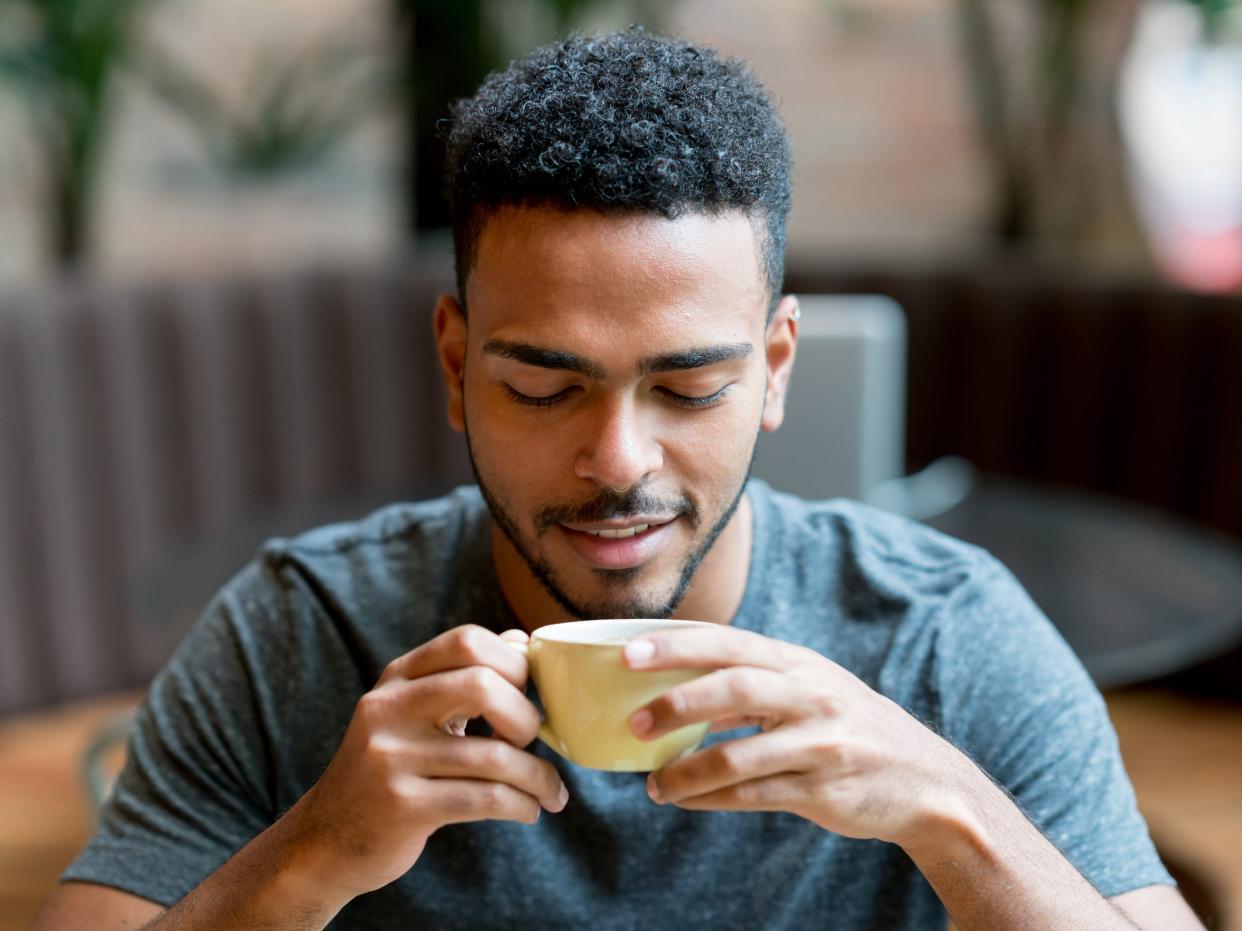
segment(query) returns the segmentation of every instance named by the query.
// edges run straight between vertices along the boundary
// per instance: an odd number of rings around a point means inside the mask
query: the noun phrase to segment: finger
[[[486,820],[515,821],[528,824],[537,822],[542,806],[537,798],[501,782],[470,779],[434,779],[424,782],[420,789],[430,809],[434,811],[436,819],[441,824],[465,823]]]
[[[564,808],[568,798],[568,791],[554,766],[542,759],[502,741],[483,737],[448,738],[438,737],[417,746],[417,769],[420,775],[432,778],[461,778],[501,782],[538,799],[544,809],[557,813]]]
[[[676,802],[677,807],[687,810],[698,810],[770,812],[781,811],[796,812],[803,807],[808,797],[807,776],[799,774],[779,774],[737,784]]]
[[[414,679],[440,672],[474,666],[489,666],[519,689],[525,688],[528,670],[526,657],[495,633],[477,625],[463,625],[446,632],[390,662],[380,679],[381,685],[396,678]]]
[[[775,731],[720,743],[675,761],[648,776],[648,792],[654,800],[664,803],[679,803],[685,799],[710,794],[726,788],[783,773],[800,773],[804,768],[798,733],[792,731]]]
[[[489,666],[473,666],[424,676],[416,679],[392,681],[371,694],[392,695],[389,718],[395,717],[410,723],[421,722],[438,730],[472,718],[483,717],[491,726],[496,736],[518,747],[526,747],[536,738],[541,721],[540,712],[523,692]]]
[[[631,641],[626,647],[624,657],[631,669],[682,668],[720,668],[739,665],[753,666],[782,671],[804,664],[812,657],[827,662],[825,658],[807,648],[787,643],[726,625],[656,631]]]
[[[720,670],[676,686],[636,711],[630,718],[631,730],[642,739],[653,739],[689,724],[746,716],[772,723],[799,716],[819,707],[817,691],[790,676],[764,669],[740,666]]]
[[[519,629],[507,629],[498,635],[504,642],[516,645],[528,644],[530,640],[530,636],[525,630]]]

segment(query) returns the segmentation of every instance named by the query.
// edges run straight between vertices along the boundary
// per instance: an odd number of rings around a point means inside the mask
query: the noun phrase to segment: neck
[[[675,613],[680,618],[711,621],[724,624],[731,623],[742,601],[748,580],[753,534],[753,509],[748,495],[743,494],[732,517],[702,562]],[[492,521],[492,548],[495,571],[502,593],[514,614],[527,632],[554,622],[573,620],[531,572],[527,563],[498,525]]]

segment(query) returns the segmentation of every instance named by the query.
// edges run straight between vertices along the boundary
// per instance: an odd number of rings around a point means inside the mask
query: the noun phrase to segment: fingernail
[[[558,811],[563,810],[567,803],[569,798],[569,794],[566,786],[562,783],[559,790],[558,797],[558,804],[559,806]]]
[[[653,657],[655,650],[655,644],[648,640],[635,640],[626,645],[625,652],[625,656],[627,660],[631,665],[644,663]]]
[[[662,798],[654,774],[647,778],[647,791],[650,798],[657,803],[662,803]]]
[[[632,730],[636,735],[641,737],[650,731],[654,723],[654,719],[650,710],[643,708],[636,712],[630,719],[630,725]]]

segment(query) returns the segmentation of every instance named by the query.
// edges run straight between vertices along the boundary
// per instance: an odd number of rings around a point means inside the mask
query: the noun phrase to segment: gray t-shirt
[[[440,500],[388,507],[357,523],[325,527],[290,541],[274,541],[220,593],[155,682],[139,715],[127,764],[104,811],[101,828],[62,878],[108,884],[168,905],[178,900],[301,797],[326,768],[358,701],[390,660],[454,626],[475,622],[496,631],[519,626],[499,592],[492,565],[488,514],[476,488],[463,488]],[[1154,850],[1124,771],[1102,700],[1070,650],[1008,572],[984,552],[924,527],[850,502],[807,503],[752,480],[748,487],[755,518],[750,576],[734,626],[810,647],[837,662],[938,730],[1015,795],[1031,818],[1105,897],[1171,880]],[[946,915],[932,890],[900,848],[886,843],[842,838],[790,813],[689,812],[648,801],[644,774],[599,772],[575,767],[538,742],[529,749],[559,767],[571,795],[567,809],[531,824],[484,822],[446,827],[432,835],[419,862],[402,879],[348,904],[333,924],[343,928],[417,928],[780,929],[943,929]],[[710,736],[709,743],[746,735],[738,731]]]

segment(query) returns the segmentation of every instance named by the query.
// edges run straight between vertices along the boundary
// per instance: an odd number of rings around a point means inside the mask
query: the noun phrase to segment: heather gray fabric
[[[102,883],[173,904],[302,796],[329,762],[357,701],[389,660],[451,627],[472,621],[498,631],[517,625],[499,594],[492,568],[487,512],[475,488],[434,501],[389,507],[355,524],[333,526],[265,546],[258,559],[223,590],[152,687],[132,741],[129,762],[105,811],[101,829],[63,877]],[[755,518],[754,549],[746,593],[734,624],[821,651],[938,729],[1017,796],[1027,812],[1105,896],[1171,880],[1154,852],[1122,766],[1101,698],[1070,651],[1009,574],[985,553],[915,524],[848,502],[808,503],[750,482]],[[933,892],[899,847],[837,837],[794,815],[685,812],[649,802],[642,775],[601,773],[574,767],[537,742],[531,750],[557,763],[571,794],[567,809],[532,826],[487,822],[445,828],[433,835],[419,863],[400,880],[347,906],[333,924],[343,928],[593,928],[944,929],[945,915]],[[709,737],[734,740],[746,731]]]

